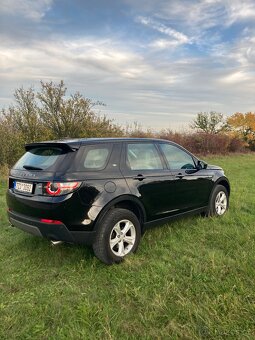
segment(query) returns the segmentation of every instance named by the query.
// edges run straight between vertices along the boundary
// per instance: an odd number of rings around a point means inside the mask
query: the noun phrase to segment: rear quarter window
[[[76,165],[76,171],[97,171],[105,169],[108,163],[111,153],[112,149],[112,145],[88,145],[83,147],[82,146],[81,154],[79,154],[78,161]]]

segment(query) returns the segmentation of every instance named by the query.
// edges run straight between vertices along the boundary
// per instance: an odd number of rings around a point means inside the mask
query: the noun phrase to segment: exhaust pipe
[[[62,241],[57,241],[51,240],[51,244],[52,246],[56,246],[61,244],[64,242]]]

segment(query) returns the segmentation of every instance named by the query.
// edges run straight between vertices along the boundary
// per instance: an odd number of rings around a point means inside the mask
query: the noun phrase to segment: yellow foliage
[[[255,113],[253,112],[248,112],[244,114],[244,113],[237,112],[231,116],[227,119],[227,123],[229,127],[230,131],[230,133],[242,138],[244,141],[250,145],[255,143]]]

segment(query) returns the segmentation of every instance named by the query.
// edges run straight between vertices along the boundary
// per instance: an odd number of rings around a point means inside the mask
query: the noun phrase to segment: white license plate
[[[16,180],[14,187],[15,190],[22,192],[28,193],[32,193],[33,185],[33,184],[21,182],[17,182]]]

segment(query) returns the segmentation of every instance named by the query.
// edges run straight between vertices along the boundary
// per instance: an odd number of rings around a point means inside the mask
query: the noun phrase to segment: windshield
[[[45,170],[50,168],[55,164],[57,160],[61,158],[62,159],[65,153],[61,148],[53,147],[36,147],[38,148],[33,148],[26,152],[15,165],[13,169],[26,170]]]

